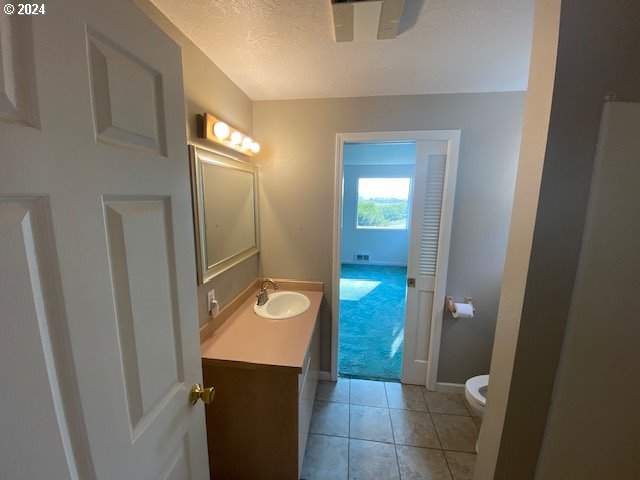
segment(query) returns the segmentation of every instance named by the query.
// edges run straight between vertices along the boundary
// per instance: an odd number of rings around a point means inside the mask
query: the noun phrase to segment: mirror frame
[[[218,275],[238,264],[244,260],[260,252],[260,236],[258,206],[258,176],[257,167],[252,164],[218,151],[191,144],[189,146],[192,200],[193,207],[198,285],[202,285],[208,282]],[[207,240],[205,236],[206,229],[202,167],[203,163],[211,164],[220,167],[243,171],[253,174],[254,207],[255,245],[245,250],[217,262],[210,267],[207,264]]]

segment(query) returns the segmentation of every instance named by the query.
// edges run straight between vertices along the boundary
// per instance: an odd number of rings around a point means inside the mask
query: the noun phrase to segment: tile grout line
[[[427,411],[431,414],[434,413],[440,415],[462,416],[471,417],[473,418],[474,416],[470,410],[466,401],[463,396],[462,401],[464,409],[465,407],[466,414],[451,413],[445,412],[432,412],[429,408],[428,402],[427,401],[426,396],[429,391],[425,388],[422,392],[425,403],[427,407]],[[445,392],[431,392],[434,393],[447,393]],[[458,394],[461,395],[463,394]]]
[[[444,448],[440,439],[437,429],[433,420],[433,414],[430,413],[433,425],[441,445],[441,450],[455,452],[459,453],[463,453],[478,454],[474,451],[459,450],[448,448]],[[435,415],[439,415],[452,417],[471,418],[473,424],[478,434],[479,430],[473,421],[472,417],[468,416],[460,415],[445,414],[435,413]]]
[[[438,440],[438,443],[440,446],[439,450],[443,451],[443,456],[444,454],[444,448],[436,427],[432,416],[430,412],[428,414],[432,424],[434,428],[434,431]]]
[[[441,452],[445,461],[445,464],[452,480],[456,480],[450,466],[446,455],[446,451],[454,451],[452,450],[445,450],[432,417],[432,413],[429,407],[426,396],[428,392],[425,387],[424,391],[421,388],[421,392],[427,409],[427,413],[430,419],[434,429],[440,448],[432,450],[437,450]],[[471,415],[462,415],[446,414],[442,414],[444,415],[459,416],[464,417],[468,417]],[[466,406],[465,404],[465,410],[468,410]],[[461,453],[469,453],[467,452],[458,452]]]
[[[310,431],[310,435],[326,437],[341,439],[348,439],[348,437],[346,437],[338,435],[334,435],[323,433],[311,433]]]
[[[455,478],[451,469],[451,467],[448,460],[446,455],[444,451],[443,452],[443,456],[445,460],[445,463],[449,472],[450,476],[453,479],[451,480],[455,480]]]
[[[393,427],[393,422],[391,418],[390,411],[387,389],[387,383],[384,381],[383,385],[385,393],[385,397],[387,404],[387,412],[389,419],[394,447],[394,451],[396,459],[396,463],[398,474],[400,480],[402,476],[400,471],[398,454],[397,449],[397,445],[395,437],[395,433]]]
[[[442,449],[444,453],[445,452],[459,453],[473,455],[477,456],[477,453],[472,452],[468,451],[451,449]]]
[[[434,431],[435,433],[441,448],[439,449],[442,453],[448,471],[452,480],[454,479],[453,472],[452,472],[448,461],[445,452],[443,445],[432,417],[431,413],[429,411],[429,416],[434,427]],[[425,397],[425,401],[426,403],[426,399]]]
[[[473,420],[473,418],[479,418],[481,417],[477,417],[473,414],[476,413],[472,411],[470,406],[463,394],[461,394],[463,398],[462,399],[464,405],[469,414],[474,422],[474,426],[475,424],[479,434],[480,429],[475,422],[475,420]]]
[[[436,428],[433,416],[435,414],[447,417],[453,417],[470,418],[477,432],[480,431],[474,420],[473,415],[469,414],[445,413],[430,412],[426,397],[427,390],[421,389],[421,395],[426,404],[427,412],[416,411],[404,408],[398,408],[394,409],[389,406],[389,395],[386,382],[379,381],[383,384],[387,413],[390,424],[392,436],[392,442],[376,441],[370,440],[371,442],[390,445],[394,445],[394,451],[396,459],[396,464],[400,480],[402,477],[399,466],[399,453],[397,447],[405,444],[398,444],[393,426],[393,421],[391,417],[391,410],[404,411],[418,413],[427,413],[433,427],[437,440],[439,444],[439,448],[408,446],[414,448],[434,451],[439,450],[443,456],[451,479],[456,480],[451,465],[446,454],[448,452],[476,456],[475,452],[455,449],[445,449],[439,434]],[[347,383],[347,389],[349,402],[347,438],[347,480],[350,478],[351,463],[351,453],[350,449],[352,437],[351,426],[351,405],[360,406],[364,408],[376,408],[351,403],[352,398],[351,396],[352,390],[351,379],[344,379]],[[339,435],[325,434],[317,433],[318,436],[334,438],[344,438]],[[468,405],[462,399],[466,411],[470,411]],[[339,404],[342,402],[327,402]]]
[[[429,411],[428,413],[439,415],[450,416],[462,417],[469,418],[473,418],[472,416],[464,414],[447,413],[439,412],[433,412]]]
[[[425,388],[422,392],[423,396],[426,406],[430,421],[433,426],[436,437],[440,446],[439,450],[441,451],[450,474],[453,479],[453,476],[451,472],[444,452],[444,448],[436,427],[427,399],[427,395],[428,391],[425,386]]]

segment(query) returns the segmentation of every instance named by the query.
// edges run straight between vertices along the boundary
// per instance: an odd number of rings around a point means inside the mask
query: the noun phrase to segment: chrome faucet
[[[262,306],[268,301],[268,297],[267,288],[268,284],[272,285],[275,291],[277,291],[278,287],[275,281],[269,278],[265,278],[262,283],[259,293],[256,295],[257,299],[257,305]]]

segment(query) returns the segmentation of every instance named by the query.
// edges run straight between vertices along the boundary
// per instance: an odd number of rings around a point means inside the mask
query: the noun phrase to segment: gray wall
[[[496,339],[494,358],[503,359],[514,349],[512,378],[503,378],[504,369],[492,368],[491,375],[497,386],[489,389],[487,412],[483,423],[476,479],[585,478],[604,478],[577,475],[580,461],[604,463],[611,451],[600,447],[600,443],[615,442],[621,451],[612,458],[637,454],[632,445],[616,442],[627,437],[628,422],[638,416],[633,413],[625,421],[617,411],[610,422],[603,421],[597,424],[603,428],[596,442],[586,442],[578,425],[594,422],[593,415],[610,408],[597,399],[638,394],[628,388],[610,390],[615,385],[630,385],[619,379],[633,374],[625,362],[614,362],[616,368],[603,373],[592,385],[577,383],[590,374],[589,368],[600,354],[598,348],[584,350],[593,339],[582,335],[599,322],[606,322],[616,312],[609,308],[605,316],[597,311],[575,321],[584,324],[563,344],[572,298],[581,292],[574,285],[583,238],[585,216],[590,189],[603,100],[608,90],[627,100],[640,100],[640,4],[635,0],[586,2],[562,1],[552,102],[544,154],[544,165],[530,256],[524,251],[512,261],[518,263],[529,256],[521,315],[507,316],[500,312],[501,323]],[[572,411],[575,415],[562,421],[573,424],[550,429],[544,442],[552,449],[560,439],[564,444],[562,458],[542,459],[541,468],[552,467],[558,461],[569,463],[553,475],[546,470],[535,473],[555,382],[556,401],[567,401],[559,411]],[[622,270],[598,269],[601,286],[633,272],[635,263],[622,264],[617,257],[628,252],[612,251],[612,264],[621,266]],[[601,336],[607,347],[621,352],[626,344],[616,331],[610,338]],[[536,17],[555,11],[559,1],[541,0],[536,7]],[[504,417],[502,432],[494,428],[498,415],[497,406],[503,404],[503,386],[508,400],[501,413]],[[618,225],[620,235],[637,235],[637,227],[632,222]],[[570,363],[560,368],[564,373],[555,379],[562,348]],[[493,438],[500,443],[494,470],[488,457],[493,455]],[[532,188],[524,182],[518,184],[516,195]],[[512,230],[515,245],[524,233]],[[598,409],[584,409],[576,405],[577,400]],[[502,299],[506,311],[515,299]],[[525,120],[524,139],[530,135]],[[534,53],[539,46],[534,32]],[[628,335],[634,335],[630,327],[625,330]],[[511,256],[505,268],[511,269]],[[537,124],[531,127],[538,136]],[[619,478],[606,473],[605,478]],[[610,302],[604,296],[599,302]],[[576,308],[585,308],[580,301]],[[521,157],[527,159],[524,148]]]
[[[198,143],[204,146],[220,147],[197,138],[196,115],[206,112],[213,114],[246,133],[252,136],[253,124],[253,112],[252,101],[197,47],[181,32],[152,4],[147,0],[134,0],[135,4],[181,46],[182,51],[184,86],[185,90],[187,138],[190,143]],[[223,306],[233,299],[258,276],[258,256],[253,256],[235,267],[223,273],[203,286],[198,286],[198,308],[200,325],[210,320],[207,309],[207,292],[214,287],[219,303]],[[194,282],[197,281],[194,267]],[[237,153],[229,152],[237,156]]]
[[[410,215],[407,219],[407,229],[400,230],[370,229],[356,228],[357,214],[358,178],[395,177],[413,178],[415,168],[414,165],[344,165],[343,221],[341,251],[341,262],[346,263],[357,263],[406,266],[408,254]],[[370,255],[370,262],[357,262],[353,256],[357,253],[366,253]]]
[[[257,161],[260,170],[262,246],[260,272],[264,275],[324,281],[327,300],[321,328],[321,369],[330,370],[332,266],[335,136],[339,132],[446,129],[461,129],[462,133],[448,278],[447,293],[459,298],[466,295],[476,297],[477,316],[472,320],[457,321],[445,316],[439,375],[439,381],[462,383],[471,376],[488,372],[506,248],[523,116],[524,92],[505,93],[375,97],[289,101],[263,101],[254,103],[254,133],[264,147]]]
[[[640,103],[610,103],[605,108],[582,245],[565,337],[554,393],[536,474],[537,479],[556,480],[571,478],[590,480],[609,478],[628,480],[640,478],[640,446],[638,438],[640,419],[637,410],[640,400],[640,384],[637,380],[637,367],[640,363],[640,322],[636,319],[640,308],[640,296],[635,290],[640,283],[640,225],[631,218],[637,218],[640,193],[637,183],[640,176]],[[603,414],[593,414],[604,409]]]

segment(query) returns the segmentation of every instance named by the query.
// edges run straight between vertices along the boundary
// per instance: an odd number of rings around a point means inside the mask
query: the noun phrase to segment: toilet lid
[[[466,390],[473,398],[475,400],[482,405],[486,405],[486,393],[489,381],[489,375],[482,375],[473,377],[468,380],[465,385]]]

